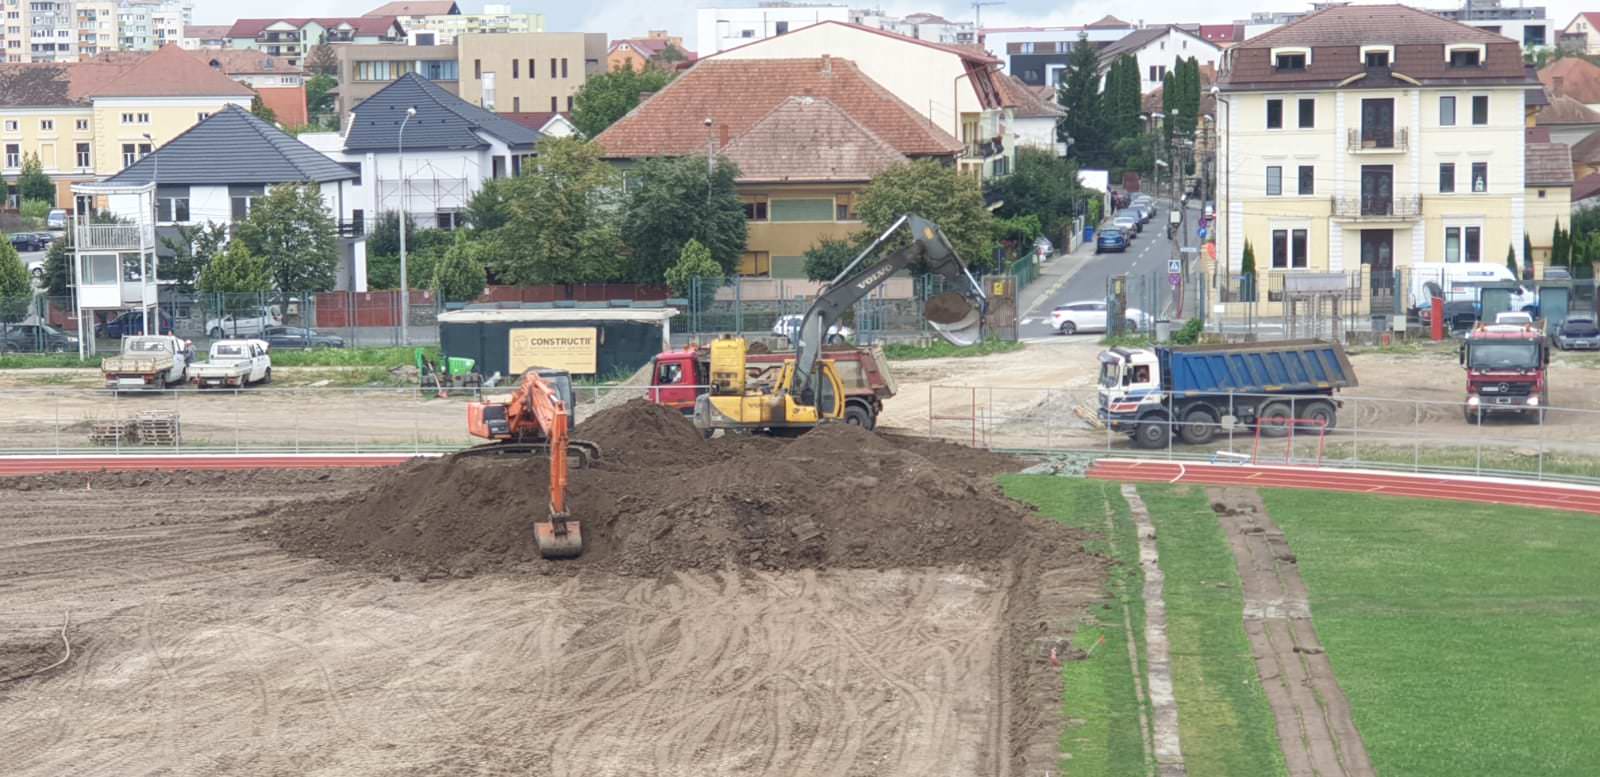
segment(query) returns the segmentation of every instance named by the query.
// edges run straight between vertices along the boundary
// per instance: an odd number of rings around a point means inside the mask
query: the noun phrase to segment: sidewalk
[[[1039,277],[1018,292],[1018,320],[1036,313],[1036,309],[1048,300],[1080,269],[1094,256],[1095,241],[1084,241],[1071,253],[1056,253],[1047,258],[1040,268]]]

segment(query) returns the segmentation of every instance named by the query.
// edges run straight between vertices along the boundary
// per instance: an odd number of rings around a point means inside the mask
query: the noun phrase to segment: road
[[[1171,288],[1164,286],[1168,260],[1177,256],[1171,241],[1165,237],[1164,225],[1170,211],[1170,203],[1163,202],[1142,233],[1135,237],[1126,253],[1093,255],[1078,268],[1057,280],[1044,295],[1024,302],[1033,304],[1022,313],[1019,334],[1024,340],[1058,336],[1050,322],[1050,312],[1054,307],[1072,302],[1105,299],[1109,277],[1126,273],[1130,280],[1128,305],[1142,308],[1138,298],[1148,298],[1149,292],[1139,293],[1140,282],[1159,284],[1161,305],[1165,307]],[[1185,222],[1191,246],[1199,243],[1192,231],[1199,218],[1198,207],[1190,207]],[[1146,311],[1158,317],[1162,311]],[[1079,337],[1102,337],[1098,333]]]

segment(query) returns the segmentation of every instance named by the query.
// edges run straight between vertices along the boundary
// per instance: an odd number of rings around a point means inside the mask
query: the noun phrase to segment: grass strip
[[[935,340],[927,345],[919,345],[903,343],[891,343],[883,346],[885,357],[891,360],[909,360],[956,357],[972,357],[1021,350],[1026,345],[1019,341],[985,340],[970,346],[958,346],[943,340]]]
[[[1045,515],[1067,525],[1097,533],[1101,538],[1085,544],[1088,550],[1108,556],[1118,562],[1108,571],[1107,598],[1074,633],[1073,648],[1088,654],[1085,659],[1063,662],[1063,718],[1067,723],[1061,735],[1061,773],[1070,777],[1132,776],[1149,774],[1141,721],[1149,719],[1149,709],[1139,695],[1134,672],[1144,673],[1142,577],[1138,560],[1137,539],[1127,506],[1114,483],[1037,475],[1009,475],[1000,480],[1009,497],[1034,505]],[[1129,624],[1138,664],[1136,668],[1129,658]],[[1109,513],[1112,531],[1105,529]]]
[[[1187,487],[1139,486],[1139,494],[1148,509],[1156,532],[1161,568],[1165,574],[1165,599],[1174,689],[1178,705],[1182,747],[1187,773],[1193,777],[1222,777],[1287,775],[1274,722],[1242,623],[1243,595],[1232,552],[1203,490]]]
[[[1381,774],[1414,777],[1453,777],[1464,774],[1575,777],[1595,774],[1600,760],[1600,605],[1600,569],[1593,556],[1600,543],[1600,519],[1571,513],[1487,505],[1287,490],[1263,491],[1269,513],[1286,534],[1310,594],[1315,623],[1376,769]]]

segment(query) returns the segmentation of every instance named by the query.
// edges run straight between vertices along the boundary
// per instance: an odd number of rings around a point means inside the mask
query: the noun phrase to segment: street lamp
[[[145,335],[151,334],[148,310],[149,306],[148,293],[149,286],[155,281],[148,273],[153,274],[155,261],[151,261],[148,270],[145,264],[145,252],[142,239],[143,229],[138,232],[141,236],[140,242],[142,327]],[[152,236],[154,233],[154,225],[159,223],[159,155],[155,155],[154,166],[152,177]],[[150,133],[144,133],[140,136],[149,142],[150,153],[154,154],[155,141]],[[158,317],[155,335],[159,333],[159,315]]]
[[[409,319],[409,291],[407,273],[406,233],[410,218],[407,208],[404,169],[403,133],[408,121],[416,115],[416,107],[408,107],[397,134],[398,168],[398,177],[400,188],[400,219],[398,224],[399,240],[399,257],[401,304],[401,335],[402,345],[409,345],[408,323]]]

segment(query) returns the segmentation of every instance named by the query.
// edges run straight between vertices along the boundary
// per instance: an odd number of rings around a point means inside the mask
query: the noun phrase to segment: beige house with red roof
[[[253,94],[250,89],[172,44],[149,54],[118,54],[77,63],[0,63],[0,174],[5,180],[8,204],[24,158],[35,155],[57,186],[56,205],[70,207],[70,184],[112,175],[228,104],[249,108]]]
[[[963,145],[872,79],[852,61],[830,57],[772,60],[723,60],[719,57],[701,61],[594,139],[608,158],[621,164],[652,157],[704,156],[712,144],[717,154],[739,165],[738,191],[745,205],[749,228],[741,275],[804,278],[804,252],[824,239],[845,239],[862,228],[854,209],[856,197],[874,177],[895,163],[916,159],[935,159],[953,163]]]
[[[1557,35],[1558,46],[1586,54],[1600,54],[1600,12],[1579,12]]]
[[[291,64],[300,65],[312,47],[322,43],[347,43],[364,44],[405,42],[406,30],[395,16],[364,16],[360,17],[269,18],[237,19],[227,32],[228,48],[256,49],[268,54],[287,58]]]

